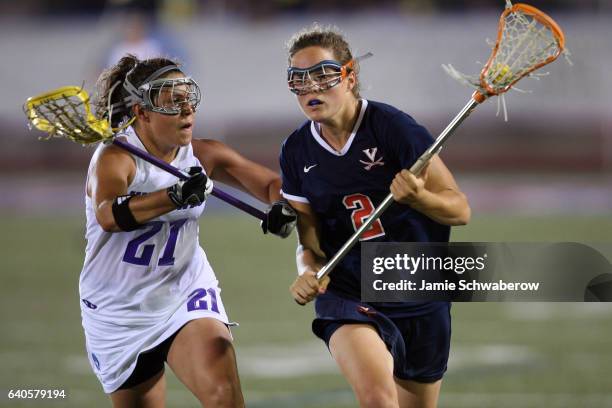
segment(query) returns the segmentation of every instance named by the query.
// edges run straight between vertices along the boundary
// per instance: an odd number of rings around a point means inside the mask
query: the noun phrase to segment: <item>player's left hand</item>
[[[282,199],[271,204],[266,213],[266,218],[260,223],[264,234],[271,233],[284,238],[288,237],[295,228],[297,219],[297,215],[293,209],[286,200]]]
[[[407,170],[402,170],[397,173],[391,184],[390,189],[393,196],[394,200],[400,203],[410,205],[419,202],[422,198],[426,190],[425,187],[428,175],[429,164],[422,171],[419,176],[416,176]]]

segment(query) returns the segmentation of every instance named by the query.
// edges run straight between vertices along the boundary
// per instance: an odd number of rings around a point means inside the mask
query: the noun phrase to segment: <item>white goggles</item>
[[[138,88],[142,93],[143,97],[142,106],[146,109],[156,112],[168,115],[175,115],[180,113],[187,107],[195,111],[201,101],[201,92],[197,83],[191,77],[185,77],[181,78],[162,78],[145,83]]]
[[[151,74],[137,89],[129,80],[130,75],[136,66],[127,74],[122,86],[128,93],[128,97],[122,102],[113,105],[114,108],[123,105],[128,108],[139,103],[144,109],[167,115],[176,115],[180,113],[187,107],[195,111],[201,101],[201,92],[199,86],[191,77],[169,78],[158,78],[164,74],[171,71],[180,71],[177,65],[169,65],[158,70]]]

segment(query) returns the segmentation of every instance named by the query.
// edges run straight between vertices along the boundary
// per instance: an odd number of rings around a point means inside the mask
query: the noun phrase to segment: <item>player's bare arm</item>
[[[195,155],[205,167],[207,173],[213,180],[217,180],[246,192],[252,195],[263,202],[272,203],[280,199],[281,180],[279,175],[271,170],[244,157],[237,152],[221,142],[208,139],[200,139],[191,141]]]
[[[129,154],[117,147],[111,145],[106,147],[101,154],[96,166],[89,177],[87,189],[94,203],[96,218],[103,229],[108,232],[116,232],[121,231],[113,214],[112,205],[117,198],[128,194],[127,190],[136,172],[136,166],[134,160]],[[142,223],[171,211],[176,208],[165,190],[161,190],[149,194],[133,197],[128,204],[131,212],[137,222]]]
[[[320,247],[318,221],[316,216],[309,204],[293,201],[288,201],[297,213],[298,245],[296,252],[296,261],[298,272],[298,276],[290,287],[290,292],[297,303],[304,305],[312,300],[319,294],[324,292],[329,282],[329,277],[325,277],[320,283],[316,278],[316,274],[321,267],[326,263],[326,257]]]
[[[461,192],[453,176],[441,159],[436,155],[432,159],[426,169],[417,177],[407,170],[403,170],[395,176],[390,188],[394,198],[397,202],[408,205],[438,222],[447,225],[464,225],[469,222],[471,215],[471,210],[466,195]]]
[[[293,210],[280,195],[281,179],[279,175],[266,167],[247,159],[226,145],[218,141],[206,139],[192,140],[193,151],[205,168],[212,179],[218,180],[248,193],[263,202],[271,204],[266,212],[266,216],[261,225],[264,234],[269,233],[285,238],[289,236],[295,227],[296,216]]]

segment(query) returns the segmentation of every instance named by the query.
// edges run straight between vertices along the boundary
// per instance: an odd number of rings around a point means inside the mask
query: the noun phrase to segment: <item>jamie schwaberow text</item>
[[[361,301],[366,302],[398,302],[431,301],[470,302],[551,302],[566,301],[570,302],[601,301],[612,298],[612,284],[612,264],[604,254],[606,248],[599,249],[580,243],[550,243],[424,242],[363,242],[361,249]]]
[[[373,288],[377,291],[453,291],[457,290],[464,291],[538,291],[541,282],[506,282],[502,280],[495,282],[479,282],[475,280],[468,281],[466,280],[460,280],[457,282],[451,282],[447,280],[443,282],[429,282],[423,279],[418,286],[417,282],[404,279],[396,282],[385,282],[379,279],[373,282]]]
[[[426,256],[422,254],[416,257],[405,254],[397,254],[391,257],[377,257],[373,258],[372,270],[374,274],[380,275],[387,271],[399,271],[413,275],[420,271],[425,272],[432,271],[453,272],[458,275],[471,271],[479,272],[486,268],[487,253],[477,257]],[[381,279],[373,280],[374,291],[453,291],[457,290],[462,291],[538,291],[540,282],[508,282],[501,280],[493,282],[482,282],[475,280],[464,279],[457,281],[453,280],[433,281],[426,279],[421,280],[397,279],[391,282],[387,282]]]

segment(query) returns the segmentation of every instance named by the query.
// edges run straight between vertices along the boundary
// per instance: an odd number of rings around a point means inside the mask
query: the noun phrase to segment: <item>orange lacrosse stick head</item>
[[[542,11],[532,6],[520,2],[505,9],[500,17],[496,42],[491,55],[481,71],[479,78],[479,89],[474,94],[474,99],[480,102],[491,96],[500,94],[508,90],[523,77],[555,60],[565,49],[565,38],[562,30],[554,20]]]

